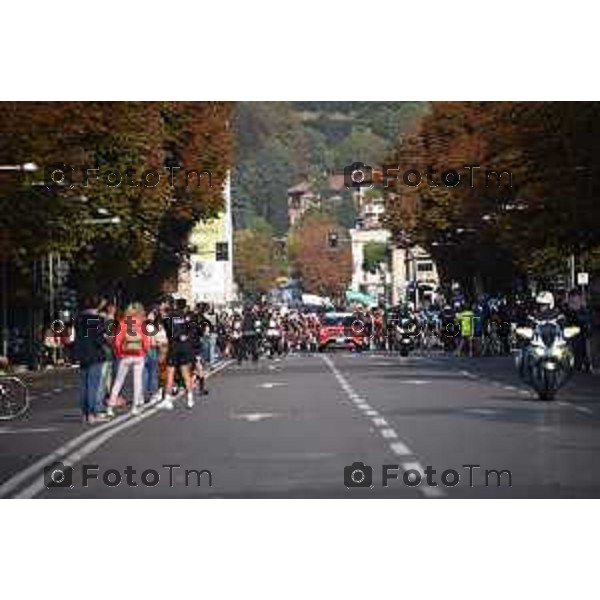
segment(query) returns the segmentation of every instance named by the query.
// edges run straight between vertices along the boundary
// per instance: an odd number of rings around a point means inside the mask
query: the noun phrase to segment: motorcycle
[[[580,328],[575,326],[562,327],[557,320],[535,320],[533,327],[517,327],[516,332],[517,336],[525,342],[525,346],[517,356],[517,367],[523,380],[535,389],[540,400],[552,401],[557,392],[568,380],[573,373],[574,357],[568,341],[576,337],[580,332]]]
[[[410,352],[415,349],[415,343],[414,339],[415,331],[415,324],[413,320],[409,318],[401,318],[400,322],[396,327],[397,333],[396,338],[399,349],[400,355],[404,357],[408,356]]]

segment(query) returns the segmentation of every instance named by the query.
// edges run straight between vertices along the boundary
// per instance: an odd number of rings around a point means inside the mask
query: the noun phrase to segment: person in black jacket
[[[103,366],[106,359],[105,350],[105,342],[104,319],[98,312],[98,301],[94,298],[88,298],[84,303],[84,308],[77,317],[75,324],[75,344],[74,348],[75,358],[79,361],[80,369],[80,402],[83,422],[91,423],[95,422],[103,399],[103,387],[102,382]]]

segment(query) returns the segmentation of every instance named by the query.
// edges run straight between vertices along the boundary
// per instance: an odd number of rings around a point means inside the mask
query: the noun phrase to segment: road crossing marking
[[[375,425],[379,427],[384,427],[388,426],[388,423],[385,418],[381,417],[374,417],[372,420],[374,424]]]

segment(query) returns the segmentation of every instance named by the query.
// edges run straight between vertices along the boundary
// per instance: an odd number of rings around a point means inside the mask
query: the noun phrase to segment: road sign
[[[228,261],[229,259],[228,242],[216,242],[215,246],[216,250],[216,261]]]
[[[577,274],[577,284],[581,286],[584,286],[589,284],[589,273],[585,272],[581,272]]]

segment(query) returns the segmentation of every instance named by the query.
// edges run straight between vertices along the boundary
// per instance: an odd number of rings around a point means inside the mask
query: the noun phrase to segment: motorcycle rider
[[[564,327],[565,321],[564,316],[555,306],[554,295],[548,291],[541,291],[536,297],[535,301],[536,305],[536,309],[534,314],[529,316],[527,320],[529,326],[535,328],[537,323],[545,321],[557,321],[561,327]],[[518,362],[519,374],[523,377],[525,373],[526,360],[527,354],[527,344],[524,344],[521,349]]]
[[[456,347],[456,337],[458,334],[458,325],[456,321],[456,313],[448,303],[443,308],[440,314],[441,328],[441,332],[444,349],[446,352],[453,351]]]
[[[548,291],[542,291],[537,295],[536,300],[537,309],[534,316],[537,321],[546,321],[558,319],[562,321],[564,319],[564,315],[555,306],[555,302],[553,294]]]

